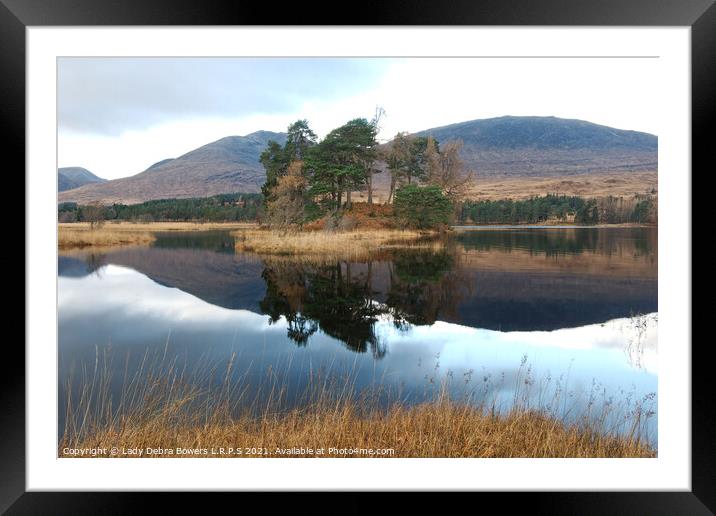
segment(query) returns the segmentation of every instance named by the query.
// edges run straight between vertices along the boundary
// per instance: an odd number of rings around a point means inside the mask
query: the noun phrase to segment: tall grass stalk
[[[357,360],[342,369],[330,364],[326,367],[299,367],[307,376],[304,390],[292,390],[289,379],[294,369],[293,358],[260,369],[252,363],[240,374],[235,367],[242,357],[233,351],[223,365],[203,358],[190,368],[177,356],[167,359],[167,347],[143,354],[133,373],[129,374],[129,355],[125,358],[123,378],[113,396],[112,351],[97,349],[92,370],[81,368],[79,382],[69,375],[64,398],[65,427],[58,444],[58,456],[72,456],[71,449],[110,448],[161,448],[166,452],[154,453],[151,457],[169,457],[171,449],[261,449],[264,457],[284,456],[276,452],[290,446],[305,450],[291,456],[318,456],[318,448],[390,449],[392,457],[655,457],[656,452],[645,435],[646,421],[654,414],[648,410],[652,397],[615,403],[595,381],[590,392],[586,411],[570,411],[563,398],[570,397],[563,384],[564,378],[545,378],[536,386],[525,357],[515,377],[511,403],[498,395],[510,384],[503,374],[496,382],[489,373],[478,376],[471,370],[458,377],[440,372],[439,354],[421,392],[400,387],[386,387],[385,377],[377,378],[361,390],[356,386],[360,371]],[[262,374],[259,384],[252,384],[251,375]],[[227,452],[211,456],[238,456]]]

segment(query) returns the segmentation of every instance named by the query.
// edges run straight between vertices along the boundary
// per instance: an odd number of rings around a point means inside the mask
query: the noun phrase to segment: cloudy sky
[[[658,134],[658,100],[652,85],[657,83],[657,59],[597,59],[373,58],[61,58],[58,62],[58,166],[81,166],[104,178],[112,179],[137,174],[159,160],[176,157],[205,144],[229,135],[243,135],[259,130],[284,131],[291,122],[305,117],[319,136],[355,117],[372,118],[377,105],[386,111],[379,138],[388,140],[398,131],[415,131],[469,120],[507,115],[553,116],[582,119],[622,129],[632,129]]]

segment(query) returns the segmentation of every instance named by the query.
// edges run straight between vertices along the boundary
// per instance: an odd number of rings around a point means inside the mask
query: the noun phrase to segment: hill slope
[[[522,117],[506,116],[497,118],[470,121],[422,131],[416,134],[433,136],[440,142],[461,139],[464,144],[462,156],[467,166],[479,176],[505,176],[514,177],[537,176],[552,176],[623,171],[655,171],[657,167],[657,136],[642,132],[621,130],[580,120],[562,119],[554,117]]]
[[[85,202],[93,201],[135,203],[153,199],[170,198],[202,197],[231,192],[242,192],[251,193],[258,192],[265,179],[265,173],[259,161],[260,154],[272,138],[282,144],[285,140],[285,134],[266,131],[258,131],[245,136],[230,136],[200,147],[175,159],[166,159],[154,164],[144,171],[134,176],[113,180],[103,184],[88,185],[74,190],[61,193],[59,197],[60,202],[68,201]]]
[[[462,155],[467,167],[474,171],[476,179],[516,180],[523,179],[531,181],[570,176],[609,177],[602,182],[609,185],[615,175],[629,178],[648,171],[655,178],[657,167],[657,137],[646,133],[616,129],[579,120],[571,120],[552,117],[505,117],[469,121],[426,130],[415,134],[433,136],[440,142],[459,139],[464,143]],[[194,150],[178,158],[160,161],[136,176],[86,186],[60,194],[60,201],[94,201],[134,203],[152,199],[176,197],[197,197],[233,192],[259,192],[266,175],[258,160],[269,139],[285,142],[285,133],[259,131],[248,135],[227,137]],[[377,192],[387,190],[388,174],[375,175],[374,185]]]
[[[95,175],[86,169],[81,167],[62,167],[58,169],[58,191],[60,192],[80,187],[87,184],[100,183],[108,181]]]

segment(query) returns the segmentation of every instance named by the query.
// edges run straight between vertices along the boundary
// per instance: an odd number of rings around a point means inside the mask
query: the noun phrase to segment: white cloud
[[[345,75],[346,90],[352,93],[315,96],[315,91],[307,91],[305,96],[292,94],[290,103],[296,108],[270,109],[263,110],[257,105],[254,114],[216,114],[182,116],[178,115],[147,127],[142,125],[113,134],[99,134],[59,128],[59,166],[84,166],[100,176],[111,179],[136,174],[155,162],[170,157],[176,157],[199,146],[229,135],[242,135],[258,130],[284,131],[289,123],[299,118],[307,118],[319,136],[355,117],[371,117],[377,104],[387,110],[380,138],[387,139],[399,131],[415,131],[474,119],[508,115],[531,115],[575,118],[615,127],[657,133],[659,125],[658,99],[656,93],[658,59],[533,59],[415,58],[381,62],[381,73],[362,83],[360,88],[349,87],[353,75]],[[316,69],[317,74],[332,74],[332,68],[323,66]],[[281,95],[280,85],[273,94]],[[332,84],[341,83],[332,77]],[[130,102],[124,95],[122,102]]]

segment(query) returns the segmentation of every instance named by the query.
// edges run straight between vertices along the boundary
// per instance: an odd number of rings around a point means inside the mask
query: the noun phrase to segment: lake
[[[319,374],[345,374],[358,390],[377,385],[406,403],[417,403],[441,388],[500,409],[518,402],[551,412],[567,420],[591,414],[594,406],[610,407],[609,421],[615,429],[640,405],[649,407],[644,424],[650,443],[657,444],[657,229],[628,227],[596,228],[500,228],[459,228],[440,246],[381,250],[370,261],[317,263],[284,256],[268,258],[236,251],[229,232],[215,231],[159,234],[151,247],[118,248],[100,253],[89,251],[61,252],[58,260],[59,368],[59,434],[64,430],[64,403],[69,389],[77,389],[82,375],[91,376],[97,362],[113,374],[106,388],[117,397],[127,379],[151,362],[157,367],[183,368],[208,386],[221,384],[228,363],[231,377],[240,379],[248,398],[259,398],[271,381],[285,389],[285,406],[296,406]]]

